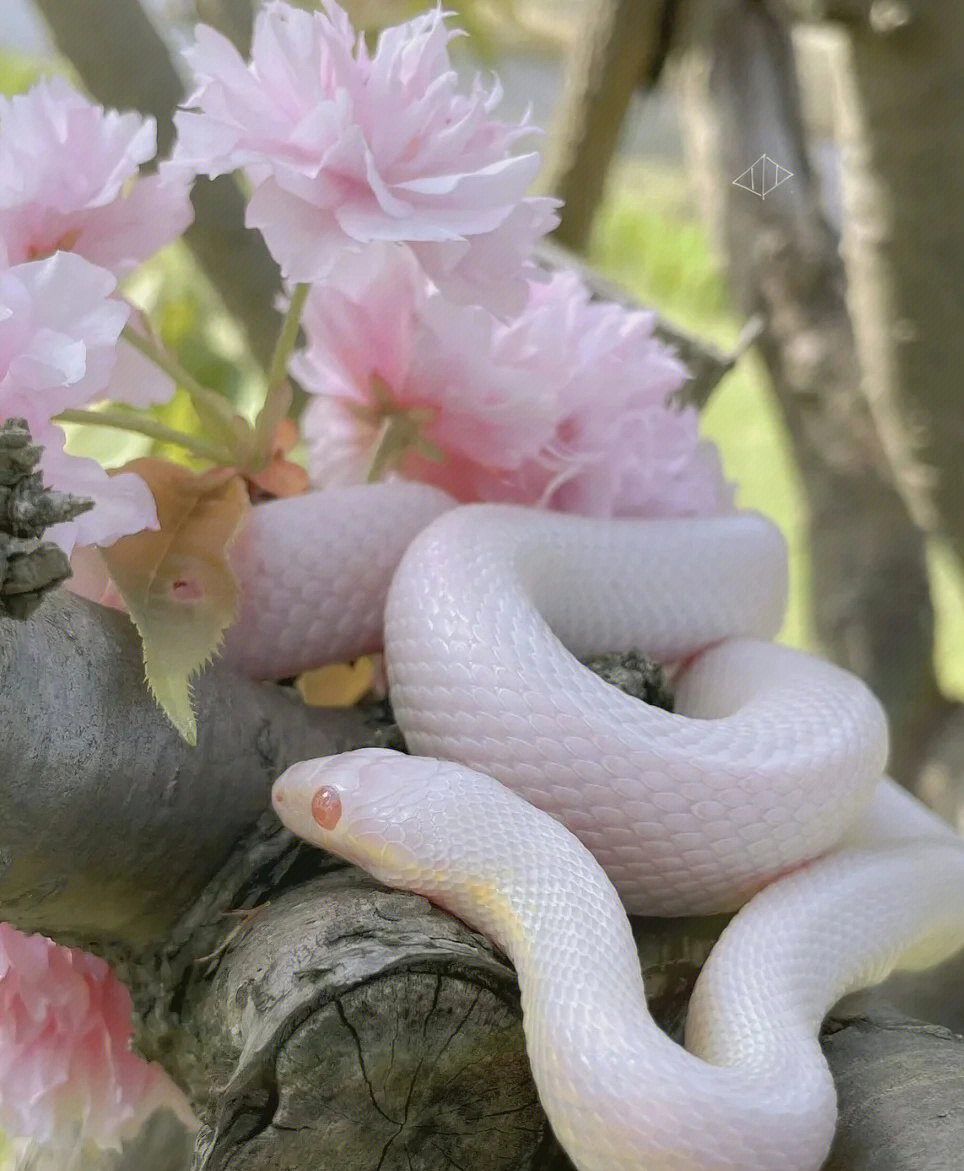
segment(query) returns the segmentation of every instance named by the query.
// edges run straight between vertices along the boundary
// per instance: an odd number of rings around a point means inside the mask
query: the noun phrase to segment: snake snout
[[[288,768],[275,782],[272,788],[272,804],[276,814],[288,829],[318,845],[328,845],[327,835],[336,827],[341,817],[343,803],[351,786],[350,778],[347,784],[341,783],[347,771],[349,779],[352,771],[337,767],[338,758],[334,757],[300,762]]]

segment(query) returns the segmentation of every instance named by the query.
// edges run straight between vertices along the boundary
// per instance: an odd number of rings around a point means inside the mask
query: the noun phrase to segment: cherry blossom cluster
[[[0,100],[0,419],[26,417],[35,441],[44,446],[41,468],[47,486],[96,500],[95,509],[46,533],[69,552],[77,544],[110,544],[119,537],[157,524],[154,500],[144,481],[130,472],[110,477],[97,462],[67,453],[64,430],[53,421],[63,412],[110,398],[142,408],[171,395],[171,381],[120,339],[132,310],[118,293],[118,281],[191,223],[190,177],[169,169],[138,179],[138,166],[155,156],[155,129],[151,119],[103,110],[60,80],[41,83],[27,93]],[[148,1064],[129,1050],[132,1033],[130,995],[103,961],[0,923],[0,1129],[67,1154],[91,1144],[106,1148],[135,1133],[154,1109],[169,1105],[190,1123],[190,1108],[161,1067]]]
[[[454,304],[428,279],[409,249],[377,245],[341,264],[324,285],[313,287],[302,318],[309,345],[291,361],[292,373],[313,396],[302,421],[312,479],[323,485],[359,483],[369,477],[381,449],[393,457],[393,474],[432,483],[464,502],[487,500],[540,506],[594,516],[701,516],[730,508],[733,491],[724,481],[716,447],[700,438],[696,411],[668,406],[668,399],[685,383],[686,369],[653,334],[653,315],[591,299],[582,281],[569,271],[530,282],[524,311],[506,321],[481,308]]]
[[[59,80],[40,83],[26,94],[0,99],[0,419],[25,416],[36,440],[45,446],[41,468],[50,487],[94,498],[96,508],[50,534],[69,552],[75,543],[112,543],[118,536],[156,525],[153,497],[138,476],[126,474],[110,478],[96,462],[66,453],[64,431],[52,421],[60,412],[110,398],[144,407],[171,394],[174,388],[159,371],[119,339],[132,310],[117,292],[118,279],[183,231],[192,219],[189,176],[169,168],[147,178],[137,178],[138,166],[155,155],[155,127],[151,119],[103,110]]]
[[[529,125],[506,124],[493,117],[501,92],[478,81],[463,95],[447,51],[452,34],[438,8],[383,33],[372,53],[338,6],[330,0],[316,13],[272,2],[258,14],[248,63],[221,34],[202,27],[188,56],[198,84],[177,119],[179,142],[174,161],[210,175],[241,169],[252,187],[247,222],[259,228],[288,281],[312,287],[304,320],[309,345],[290,366],[313,400],[301,423],[315,484],[325,486],[389,474],[433,482],[463,500],[496,499],[602,515],[683,515],[722,511],[733,503],[714,448],[699,439],[696,411],[671,408],[667,399],[685,383],[686,370],[653,334],[653,317],[610,303],[595,303],[573,273],[547,280],[534,261],[534,244],[555,222],[553,201],[525,194],[539,163],[536,154],[515,149],[533,132]]]
[[[524,302],[527,255],[534,240],[555,225],[554,200],[525,196],[540,162],[535,152],[516,153],[515,145],[534,134],[531,126],[501,123],[490,116],[502,93],[477,81],[470,95],[461,95],[447,49],[453,34],[439,8],[383,32],[372,55],[339,5],[329,1],[323,11],[307,12],[279,2],[261,9],[254,27],[250,63],[245,63],[231,43],[212,29],[200,26],[195,46],[185,54],[199,84],[176,119],[180,142],[175,157],[193,170],[210,175],[242,169],[253,187],[247,213],[249,225],[259,228],[286,278],[299,283],[324,281],[341,257],[378,241],[406,242],[426,272],[449,296],[470,301],[482,298],[495,307],[518,308]]]

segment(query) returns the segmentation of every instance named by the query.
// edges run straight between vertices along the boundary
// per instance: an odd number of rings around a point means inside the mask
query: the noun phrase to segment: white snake
[[[833,1134],[836,1096],[815,1036],[824,1012],[845,992],[879,980],[896,965],[925,966],[964,946],[964,843],[882,775],[887,734],[879,705],[855,678],[810,656],[770,643],[782,615],[785,581],[783,541],[769,523],[752,513],[704,520],[599,521],[496,505],[449,510],[412,541],[392,581],[385,616],[385,643],[393,706],[410,748],[432,760],[371,750],[295,765],[275,783],[274,806],[290,830],[363,866],[383,882],[423,893],[489,936],[508,953],[518,971],[529,1055],[538,1092],[555,1131],[580,1171],[814,1171],[825,1158]],[[275,538],[297,545],[310,509],[348,509],[356,564],[369,525],[381,557],[379,585],[348,584],[381,603],[392,557],[447,501],[429,489],[393,484],[297,501],[286,523],[266,505],[260,535],[249,533],[237,555],[252,612],[282,607],[266,638],[277,646],[294,596],[310,617],[321,604],[303,564],[280,585],[265,587]],[[763,886],[726,930],[700,977],[689,1011],[686,1052],[667,1040],[647,1014],[635,945],[622,907],[661,915],[738,907]],[[674,679],[677,710],[673,715],[632,700],[582,667],[572,655],[632,648],[681,665]],[[303,659],[324,657],[322,623],[293,636]],[[315,510],[314,548],[301,556],[341,564]],[[249,660],[258,659],[257,633],[248,627],[244,640]]]

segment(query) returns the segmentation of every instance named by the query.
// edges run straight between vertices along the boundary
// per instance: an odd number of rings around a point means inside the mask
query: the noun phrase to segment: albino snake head
[[[438,804],[438,793],[429,769],[405,767],[411,763],[406,757],[386,749],[369,748],[292,765],[272,786],[272,805],[284,825],[294,834],[355,864],[386,885],[424,892],[425,853],[414,854],[410,844],[431,841],[429,827],[418,822],[430,820]]]

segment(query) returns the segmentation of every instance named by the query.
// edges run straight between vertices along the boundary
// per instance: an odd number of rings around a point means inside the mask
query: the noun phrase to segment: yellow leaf
[[[296,687],[306,703],[312,706],[334,707],[339,706],[353,706],[370,688],[374,679],[374,665],[370,657],[364,656],[351,663],[335,663],[305,672],[296,679]]]
[[[239,589],[226,554],[251,505],[243,479],[231,469],[216,468],[199,474],[160,459],[146,458],[133,461],[117,471],[134,471],[146,481],[155,497],[160,529],[130,535],[101,550],[106,566],[141,635],[147,680],[157,701],[188,744],[196,744],[196,723],[191,702],[190,679],[217,651],[224,629],[235,619]]]

